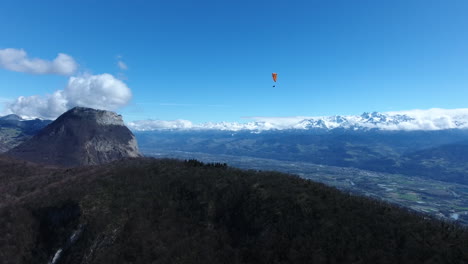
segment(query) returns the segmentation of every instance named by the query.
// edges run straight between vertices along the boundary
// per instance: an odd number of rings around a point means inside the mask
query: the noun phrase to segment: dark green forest
[[[249,171],[229,167],[224,164],[207,164],[194,160],[181,161],[166,159],[139,158],[119,161],[108,165],[70,169],[46,168],[4,159],[0,163],[0,180],[5,183],[0,204],[0,263],[48,263],[59,248],[63,249],[59,263],[468,263],[468,229],[449,222],[444,222],[379,201],[347,194],[330,187],[294,176],[275,172]],[[73,242],[68,238],[74,231],[76,235]]]

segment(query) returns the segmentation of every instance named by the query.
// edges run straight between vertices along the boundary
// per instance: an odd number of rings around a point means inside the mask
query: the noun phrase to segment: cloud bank
[[[131,91],[124,82],[109,74],[103,74],[99,75],[85,75],[77,77],[70,77],[67,85],[64,90],[59,90],[50,95],[42,96],[35,95],[26,97],[21,95],[13,102],[7,106],[7,112],[16,114],[26,118],[33,118],[54,119],[69,109],[76,106],[81,106],[114,111],[121,107],[126,105],[130,100],[132,96]]]
[[[427,110],[416,110],[380,113],[376,112],[359,115],[335,116],[309,117],[250,117],[255,121],[246,123],[228,122],[210,123],[194,124],[187,120],[164,121],[158,120],[147,120],[131,122],[127,124],[132,130],[139,131],[164,130],[214,130],[237,131],[243,130],[252,131],[280,130],[293,129],[305,130],[310,129],[333,129],[340,128],[356,130],[361,129],[402,130],[433,130],[456,129],[468,129],[468,109],[443,109],[436,108]]]
[[[53,61],[49,61],[36,58],[28,58],[27,54],[24,50],[20,49],[7,48],[0,50],[0,67],[9,70],[19,72],[34,74],[47,74],[70,75],[74,73],[77,69],[78,65],[72,57],[66,54],[60,53],[58,55]]]
[[[192,122],[187,120],[183,120],[179,119],[179,120],[166,121],[164,120],[146,120],[131,122],[126,125],[130,126],[133,129],[139,131],[162,130],[185,129],[190,129],[194,128],[194,126]]]

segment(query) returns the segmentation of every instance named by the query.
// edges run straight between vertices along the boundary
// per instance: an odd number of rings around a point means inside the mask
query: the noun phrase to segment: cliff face
[[[80,107],[75,107],[62,115],[29,140],[11,150],[6,154],[19,158],[39,163],[46,164],[64,166],[76,166],[101,164],[127,157],[137,157],[141,156],[138,150],[136,139],[132,133],[124,124],[121,116],[113,112]]]

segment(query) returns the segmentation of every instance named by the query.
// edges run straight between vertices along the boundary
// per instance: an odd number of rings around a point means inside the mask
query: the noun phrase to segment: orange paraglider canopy
[[[277,73],[272,73],[272,77],[275,83],[277,80]]]

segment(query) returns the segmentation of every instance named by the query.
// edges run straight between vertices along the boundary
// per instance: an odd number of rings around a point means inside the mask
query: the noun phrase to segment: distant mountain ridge
[[[49,120],[39,120],[41,119],[28,120],[24,119],[17,115],[12,114],[0,117],[0,153],[5,152],[10,149],[18,145],[27,140],[37,133],[40,130],[53,121]]]
[[[121,116],[113,112],[80,107],[75,107],[62,115],[32,138],[7,152],[8,155],[34,162],[53,165],[68,166],[76,166],[101,164],[127,157],[139,157],[140,155],[134,135],[131,132],[124,124]]]
[[[457,129],[468,129],[468,109],[454,109],[450,110],[442,109],[430,109],[428,110],[419,110],[379,113],[381,112],[366,112],[360,115],[343,115],[312,117],[256,117],[254,122],[243,123],[231,122],[221,122],[215,123],[211,122],[195,124],[190,121],[186,120],[165,121],[161,120],[146,120],[130,122],[127,124],[132,130],[139,131],[166,130],[213,130],[236,131],[251,131],[258,132],[272,130],[308,130],[321,129],[328,130],[339,129],[362,130],[434,130]]]
[[[19,116],[15,114],[10,114],[5,116],[0,117],[0,120],[12,120],[21,121],[25,119],[23,119]]]
[[[426,110],[417,110],[386,112],[365,112],[360,115],[306,116],[286,117],[255,117],[247,118],[255,121],[245,123],[237,122],[216,122],[194,123],[188,120],[179,119],[177,120],[141,120],[129,122],[126,125],[133,131],[176,130],[211,130],[234,131],[246,131],[259,132],[273,130],[330,130],[339,129],[362,130],[403,130],[407,131],[424,130],[468,129],[468,108],[464,109],[444,109],[434,108]],[[42,120],[29,117],[23,117],[13,114],[0,117],[0,121],[23,121]]]

